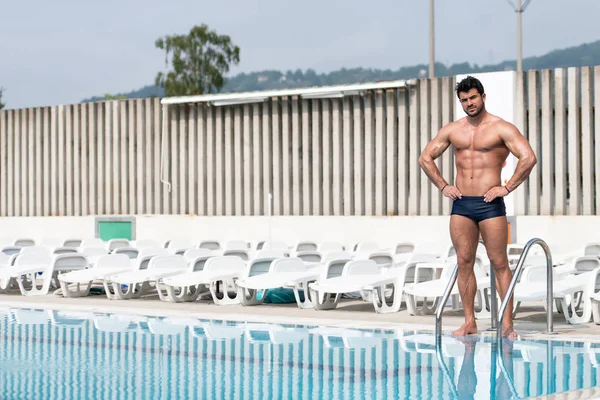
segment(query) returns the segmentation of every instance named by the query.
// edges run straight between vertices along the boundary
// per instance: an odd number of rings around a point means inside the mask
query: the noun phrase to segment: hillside
[[[312,68],[305,71],[300,70],[283,72],[270,70],[248,73],[242,73],[229,78],[222,92],[242,92],[262,90],[294,88],[380,81],[385,80],[408,79],[419,77],[420,71],[429,69],[426,64],[403,67],[397,70],[386,70],[358,68],[350,69],[343,68],[334,72],[317,74]],[[600,40],[586,44],[553,51],[542,56],[525,58],[523,62],[523,69],[550,69],[557,68],[600,65]],[[464,63],[447,66],[436,62],[436,76],[446,76],[469,73],[498,71],[515,69],[515,60],[509,60],[497,64],[480,66]],[[162,88],[153,85],[149,85],[140,89],[124,93],[113,94],[113,96],[123,96],[127,98],[142,98],[164,95]],[[85,102],[102,100],[105,96],[95,96],[82,101]]]

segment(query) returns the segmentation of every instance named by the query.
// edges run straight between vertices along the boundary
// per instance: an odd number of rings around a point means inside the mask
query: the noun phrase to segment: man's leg
[[[458,286],[465,313],[465,322],[463,326],[457,330],[453,332],[453,336],[462,336],[477,333],[477,327],[475,319],[474,306],[474,301],[477,288],[477,284],[473,270],[479,235],[479,230],[477,224],[472,220],[466,217],[458,215],[452,215],[450,221],[450,233],[453,244],[456,250],[458,266]]]
[[[507,253],[508,227],[506,217],[496,217],[481,221],[479,224],[489,260],[495,272],[497,290],[502,300],[504,299],[512,278],[512,273],[509,267]],[[513,300],[511,299],[505,311],[503,323],[503,335],[512,338],[518,337],[513,328],[512,314],[513,310]]]

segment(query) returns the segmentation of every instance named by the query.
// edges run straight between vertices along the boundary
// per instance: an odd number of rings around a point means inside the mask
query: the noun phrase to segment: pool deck
[[[435,315],[410,316],[404,307],[397,313],[377,314],[371,303],[355,300],[342,300],[336,309],[325,311],[298,308],[295,304],[264,304],[256,306],[233,305],[229,306],[217,306],[206,300],[187,303],[173,303],[160,301],[157,294],[133,300],[109,300],[103,295],[96,295],[80,298],[65,298],[59,295],[33,296],[23,296],[17,293],[0,295],[0,307],[13,307],[128,314],[151,316],[163,316],[260,322],[331,326],[373,329],[403,329],[429,331],[435,331]],[[546,315],[541,305],[534,307],[521,307],[515,321],[515,327],[521,338],[600,342],[600,326],[592,323],[577,325],[568,325],[562,315],[554,313],[554,335],[546,335]],[[443,334],[448,334],[463,323],[463,311],[456,312],[449,309],[443,315]],[[493,334],[487,330],[490,326],[490,320],[478,320],[480,334]]]

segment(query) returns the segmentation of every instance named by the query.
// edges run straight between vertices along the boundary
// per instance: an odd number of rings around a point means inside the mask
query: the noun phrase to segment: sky
[[[131,91],[153,83],[157,72],[165,70],[165,54],[153,44],[161,36],[187,33],[195,25],[206,24],[220,34],[230,36],[233,43],[240,47],[240,63],[232,68],[231,74],[269,69],[282,71],[311,68],[319,73],[353,67],[395,69],[429,61],[429,0],[306,0],[302,1],[276,0],[106,0],[95,2],[77,0],[29,1],[0,0],[0,87],[4,88],[3,101],[9,109],[75,103],[92,96]],[[508,0],[435,0],[435,62],[450,64],[465,62],[487,64],[516,59],[516,15]],[[532,0],[523,15],[523,57],[542,55],[552,50],[600,40],[597,22],[600,17],[600,0]]]

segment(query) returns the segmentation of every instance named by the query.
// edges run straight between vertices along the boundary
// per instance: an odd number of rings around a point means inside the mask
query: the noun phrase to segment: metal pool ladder
[[[548,245],[541,239],[537,238],[533,238],[526,243],[518,262],[506,295],[498,311],[496,307],[495,277],[493,266],[490,270],[490,279],[491,283],[490,294],[491,321],[492,329],[497,330],[497,340],[502,341],[502,324],[505,311],[512,296],[518,279],[522,271],[525,260],[531,247],[535,244],[539,244],[542,248],[546,256],[547,272],[547,303],[546,307],[547,323],[547,334],[553,334],[553,282],[552,259]],[[442,323],[442,314],[451,293],[456,282],[458,274],[458,264],[456,264],[449,282],[444,292],[436,313],[436,343],[439,347],[441,343]]]

